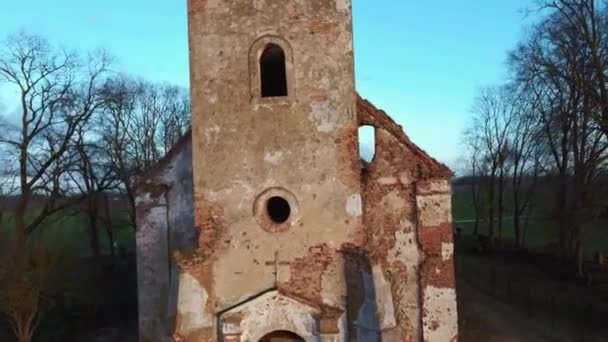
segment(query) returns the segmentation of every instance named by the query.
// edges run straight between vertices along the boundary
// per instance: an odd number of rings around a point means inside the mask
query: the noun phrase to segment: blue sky
[[[505,77],[505,62],[507,50],[513,48],[522,35],[527,20],[522,10],[534,5],[532,0],[353,0],[355,40],[355,55],[357,88],[361,95],[389,113],[405,130],[415,142],[441,161],[453,166],[461,155],[460,135],[467,122],[475,95],[480,87],[500,83]],[[13,0],[7,2],[0,13],[0,37],[21,30],[46,37],[55,43],[82,50],[104,47],[116,57],[117,69],[152,80],[188,86],[188,56],[186,14],[186,0]]]

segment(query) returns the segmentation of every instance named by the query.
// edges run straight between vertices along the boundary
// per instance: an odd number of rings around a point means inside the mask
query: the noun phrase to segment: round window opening
[[[267,204],[267,213],[271,220],[275,223],[280,224],[286,222],[289,218],[291,213],[291,209],[289,204],[287,200],[279,196],[275,196],[268,199]]]

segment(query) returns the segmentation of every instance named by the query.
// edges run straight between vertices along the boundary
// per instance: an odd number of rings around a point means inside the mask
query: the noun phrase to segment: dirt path
[[[479,291],[464,281],[458,283],[458,301],[460,333],[460,341],[467,342],[482,342],[489,341],[493,342],[546,341],[558,342],[577,341],[570,332],[560,329],[552,329],[541,322],[529,319],[526,315],[507,304],[501,302]],[[585,341],[603,341],[599,338],[586,338]]]

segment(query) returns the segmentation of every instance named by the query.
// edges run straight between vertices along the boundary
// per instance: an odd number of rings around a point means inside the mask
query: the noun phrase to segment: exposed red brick
[[[306,256],[293,260],[290,264],[290,272],[291,276],[288,282],[279,286],[281,290],[308,301],[315,303],[322,303],[321,295],[323,274],[334,260],[335,252],[326,244],[314,246],[309,248],[309,252]]]
[[[441,256],[427,256],[424,260],[420,268],[420,283],[423,288],[427,286],[433,286],[439,288],[455,288],[454,269],[453,259],[446,260],[442,260]]]
[[[452,223],[447,222],[438,226],[432,226],[428,227],[423,225],[423,223],[419,223],[417,235],[421,250],[429,255],[440,255],[441,253],[443,243],[448,243],[452,242]]]

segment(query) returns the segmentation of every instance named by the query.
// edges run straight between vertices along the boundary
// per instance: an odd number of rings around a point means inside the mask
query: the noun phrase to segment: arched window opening
[[[359,154],[360,158],[366,162],[370,162],[374,159],[375,153],[375,127],[366,125],[359,127],[358,133],[359,147]]]
[[[276,331],[266,335],[259,340],[259,342],[304,342],[305,340],[301,337],[291,332],[287,331]]]
[[[280,97],[288,95],[288,90],[286,71],[285,54],[282,48],[275,44],[269,43],[262,54],[260,60],[261,95],[263,97]]]

